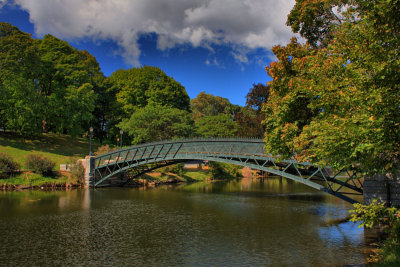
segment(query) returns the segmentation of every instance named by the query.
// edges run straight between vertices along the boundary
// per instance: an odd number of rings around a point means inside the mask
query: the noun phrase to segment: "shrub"
[[[35,173],[41,174],[45,176],[50,176],[53,174],[53,170],[55,166],[55,162],[39,154],[32,154],[28,155],[26,160],[25,163],[25,167],[30,170],[31,170]]]
[[[172,171],[174,173],[178,175],[179,176],[183,176],[184,174],[184,165],[183,163],[179,163],[175,165],[174,164]]]
[[[75,179],[82,184],[84,183],[84,180],[85,170],[81,162],[78,162],[72,166],[71,169],[71,178]]]
[[[104,154],[117,150],[117,148],[109,148],[111,147],[108,144],[98,147],[97,151],[93,153],[95,154],[93,155],[100,155]]]
[[[13,174],[20,169],[20,167],[19,163],[15,162],[12,157],[4,153],[0,152],[0,177],[3,176],[7,177],[9,174]]]
[[[361,222],[360,227],[372,228],[375,225],[383,224],[391,227],[398,219],[397,215],[399,211],[394,207],[385,207],[385,203],[378,203],[375,198],[370,205],[365,205],[358,203],[354,204],[354,209],[349,211],[351,214],[350,221],[357,222]]]
[[[217,162],[209,161],[208,164],[211,174],[211,178],[214,179],[223,178],[227,178],[225,177],[227,174],[222,164]]]

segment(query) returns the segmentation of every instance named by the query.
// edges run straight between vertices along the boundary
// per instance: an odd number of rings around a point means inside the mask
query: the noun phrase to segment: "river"
[[[363,230],[350,222],[332,225],[330,221],[346,217],[352,206],[334,197],[280,177],[263,180],[245,179],[226,182],[201,183],[173,186],[163,186],[151,189],[135,188],[112,188],[47,192],[42,191],[0,192],[0,266],[283,266],[338,266],[365,263],[366,255],[362,252],[366,249]]]

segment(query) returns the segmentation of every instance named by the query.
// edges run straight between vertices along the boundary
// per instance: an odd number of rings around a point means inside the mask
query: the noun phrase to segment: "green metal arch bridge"
[[[129,169],[133,170],[134,176],[138,176],[148,171],[179,162],[184,162],[196,160],[200,160],[222,162],[244,166],[264,171],[275,175],[280,176],[299,182],[316,189],[333,195],[351,203],[357,202],[353,197],[363,194],[363,184],[356,176],[355,172],[343,169],[335,172],[329,167],[322,168],[316,167],[307,162],[299,162],[293,159],[285,160],[281,160],[277,157],[270,154],[265,153],[264,147],[264,143],[262,139],[240,139],[236,138],[222,139],[208,139],[178,140],[149,143],[133,146],[101,155],[95,157],[94,165],[92,169],[93,186],[102,186],[106,180]]]

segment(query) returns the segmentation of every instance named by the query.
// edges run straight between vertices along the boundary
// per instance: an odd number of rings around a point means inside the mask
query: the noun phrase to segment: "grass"
[[[377,266],[400,266],[400,244],[397,242],[392,242],[390,243],[385,243],[382,250],[381,254],[382,258],[380,262],[378,262]]]
[[[0,132],[0,151],[9,155],[20,164],[22,169],[24,168],[26,157],[31,154],[40,154],[50,159],[56,163],[55,168],[56,171],[60,169],[60,164],[73,163],[89,154],[90,144],[88,138],[72,138],[71,136],[48,133],[34,139],[26,139],[14,133],[8,133]],[[39,187],[49,185],[55,185],[78,184],[79,182],[75,179],[70,178],[70,176],[64,173],[59,173],[54,177],[45,177],[41,175],[29,172],[24,172],[24,173],[5,179],[0,179],[0,187],[10,187],[14,186],[19,188],[30,187]],[[92,150],[96,151],[100,144],[93,140]]]
[[[210,174],[208,170],[205,170],[201,171],[185,171],[184,174],[183,178],[187,181],[189,182],[200,181],[204,181],[210,179],[211,174]]]
[[[90,145],[88,139],[80,138],[73,138],[66,135],[50,134],[52,133],[44,134],[38,138],[30,140],[27,140],[13,133],[6,133],[0,132],[0,151],[12,156],[14,160],[21,164],[22,169],[24,165],[26,156],[33,153],[37,154],[41,154],[50,159],[56,163],[55,169],[59,170],[60,164],[71,163],[75,163],[77,159],[82,158],[89,154],[89,149]],[[94,141],[93,144],[93,151],[96,151],[100,144]]]
[[[204,181],[210,179],[210,175],[208,170],[199,170],[195,171],[184,171],[184,175],[182,177],[172,173],[160,173],[156,171],[141,175],[141,178],[144,179],[151,181],[165,181],[169,179],[179,179],[187,182],[191,182]]]
[[[0,179],[0,187],[8,186],[25,187],[40,187],[46,185],[57,185],[74,184],[78,184],[78,181],[67,176],[59,176],[54,178],[52,177],[43,177],[42,175],[28,172],[22,174],[5,179]]]

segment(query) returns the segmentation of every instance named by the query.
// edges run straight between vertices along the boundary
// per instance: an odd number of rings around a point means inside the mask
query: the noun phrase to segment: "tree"
[[[172,78],[166,75],[163,71],[156,67],[146,66],[138,68],[134,68],[126,70],[118,70],[111,75],[109,79],[113,86],[111,89],[115,95],[117,101],[125,114],[129,116],[138,109],[143,108],[150,104],[164,106],[189,111],[190,109],[190,100],[183,86]]]
[[[259,83],[260,84],[253,84],[253,87],[251,88],[246,96],[246,106],[241,108],[240,112],[236,113],[234,118],[235,122],[239,125],[238,130],[238,135],[245,137],[262,137],[264,134],[264,128],[261,122],[265,119],[265,114],[262,110],[263,105],[268,101],[269,95],[269,87],[263,84]]]
[[[57,38],[51,35],[46,35],[39,43],[39,51],[42,63],[44,67],[38,83],[38,93],[44,97],[47,101],[46,105],[47,109],[43,116],[43,122],[47,123],[43,127],[44,131],[48,130],[60,133],[66,133],[74,135],[80,134],[88,128],[89,122],[93,120],[93,113],[96,97],[93,89],[96,85],[95,81],[101,79],[103,75],[95,58],[86,51],[80,51],[71,47],[68,43]]]
[[[261,111],[263,104],[267,102],[269,97],[269,86],[259,83],[257,84],[253,84],[253,87],[251,88],[246,96],[246,107],[252,108],[253,109],[258,112],[262,112]]]
[[[242,107],[240,112],[236,113],[234,119],[235,123],[239,126],[237,128],[238,130],[236,135],[242,137],[256,137],[261,138],[264,134],[264,128],[262,122],[265,117],[265,113],[261,112],[262,111],[258,112],[252,108],[246,107]]]
[[[45,131],[51,131],[60,133],[81,134],[92,119],[95,97],[93,90],[96,86],[95,79],[102,76],[97,60],[86,51],[80,51],[71,47],[68,43],[47,34],[42,40],[33,39],[29,34],[25,33],[8,23],[0,23],[0,60],[1,64],[0,73],[0,105],[1,123],[4,128],[11,129],[27,136],[38,135]]]
[[[191,107],[192,111],[195,121],[199,120],[205,116],[215,116],[219,114],[229,114],[233,116],[240,110],[239,106],[231,104],[227,98],[223,98],[219,96],[215,96],[211,94],[208,94],[202,91],[197,97],[191,100]]]
[[[37,78],[41,70],[40,61],[35,40],[31,38],[29,34],[25,33],[8,23],[0,23],[0,60],[1,64],[0,73],[0,106],[1,122],[4,129],[10,129],[15,130],[25,135],[36,135],[40,133],[41,127],[41,119],[39,114],[43,113],[43,100],[37,93]]]
[[[158,105],[149,105],[140,109],[139,109],[128,119],[123,120],[118,126],[130,135],[132,139],[132,144],[136,144],[164,140],[177,139],[193,135],[193,120],[191,114],[187,111],[171,107],[167,107]]]
[[[238,130],[238,126],[234,120],[233,122],[232,116],[228,114],[220,114],[212,116],[204,116],[196,122],[197,132],[200,136],[205,137],[232,137],[236,136]]]
[[[298,33],[303,37],[306,38],[309,44],[314,47],[326,47],[333,37],[333,31],[336,26],[341,24],[345,19],[342,15],[342,10],[348,7],[351,1],[351,0],[297,0],[295,5],[288,16],[287,25],[292,27],[293,32]]]
[[[337,25],[331,24],[330,35],[326,45],[317,47],[312,44],[300,44],[294,39],[285,47],[277,46],[272,49],[279,61],[271,63],[267,69],[268,73],[273,79],[269,84],[271,92],[269,100],[264,108],[266,114],[265,125],[266,129],[265,138],[267,152],[289,157],[295,155],[299,161],[310,161],[322,166],[328,164],[338,168],[355,166],[368,173],[397,171],[400,153],[400,114],[399,109],[400,97],[399,93],[400,81],[399,71],[400,23],[397,18],[400,8],[398,1],[359,1],[352,1],[346,10],[340,11],[341,23]],[[313,12],[308,21],[318,21],[321,16]],[[297,5],[303,2],[303,7],[316,1],[297,1]]]

